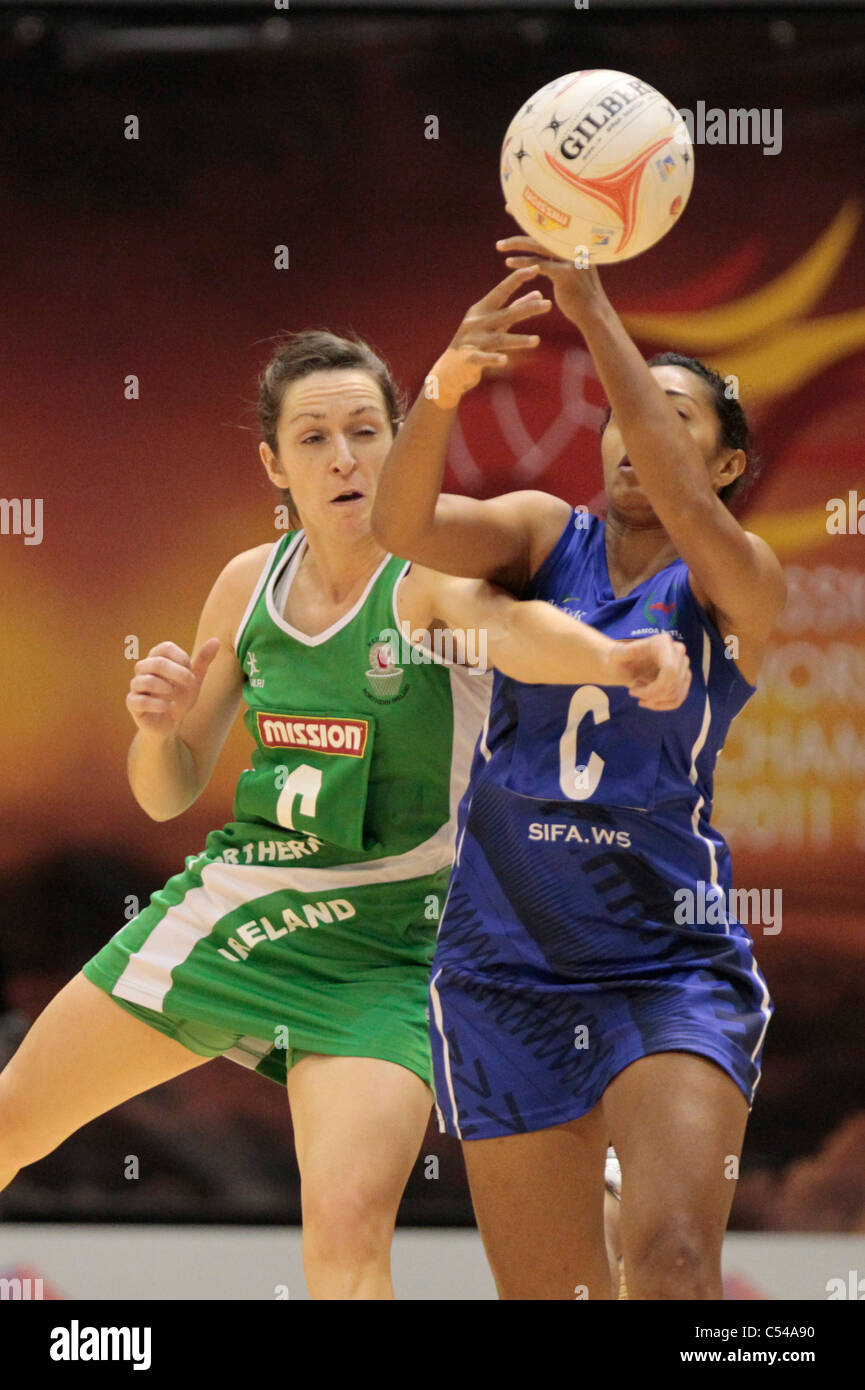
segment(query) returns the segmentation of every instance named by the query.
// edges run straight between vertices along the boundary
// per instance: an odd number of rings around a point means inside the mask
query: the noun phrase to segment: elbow
[[[169,810],[156,806],[146,804],[136,797],[137,803],[148,818],[155,823],[162,823],[173,819],[179,812],[173,809]]]

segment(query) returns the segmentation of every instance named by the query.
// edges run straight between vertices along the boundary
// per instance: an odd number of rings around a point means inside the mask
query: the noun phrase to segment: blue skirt
[[[695,835],[687,817],[652,818],[626,809],[538,801],[489,784],[465,801],[458,850],[438,937],[429,993],[430,1034],[440,1130],[466,1140],[534,1131],[577,1119],[596,1106],[610,1082],[634,1060],[663,1051],[686,1051],[706,1057],[727,1071],[751,1105],[760,1074],[760,1057],[773,1006],[746,928],[727,916],[719,923],[679,920],[677,889],[693,888],[693,903],[705,903],[706,838]],[[717,854],[712,865],[716,894],[729,884],[729,855]]]

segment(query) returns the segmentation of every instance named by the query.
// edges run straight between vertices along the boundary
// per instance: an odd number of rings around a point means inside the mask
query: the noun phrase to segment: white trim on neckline
[[[265,596],[267,614],[280,629],[299,642],[312,648],[321,645],[350,623],[358,614],[368,598],[371,591],[392,556],[387,553],[370,578],[363,592],[350,610],[321,633],[311,636],[292,626],[277,610],[274,600],[274,591],[288,563],[293,566],[283,596],[283,601],[287,602],[288,595],[308,544],[305,533],[300,531],[294,541],[287,549],[282,561],[275,566],[266,587]]]

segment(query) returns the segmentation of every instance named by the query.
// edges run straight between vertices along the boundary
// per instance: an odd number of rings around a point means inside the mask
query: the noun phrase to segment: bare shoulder
[[[526,571],[522,577],[521,588],[535,573],[554,547],[568,522],[573,510],[569,503],[553,494],[538,490],[527,489],[508,493],[489,501],[488,506],[496,508],[504,521],[517,527],[528,536],[528,549],[525,559]]]
[[[528,510],[531,520],[531,544],[527,580],[534,575],[552,551],[570,520],[573,509],[571,505],[561,498],[545,492],[530,491],[512,495],[518,498],[530,499],[523,504]]]
[[[253,588],[273,548],[273,543],[265,543],[240,553],[231,559],[220,573],[217,582],[222,584],[226,589],[232,588],[243,589],[249,582]]]
[[[786,599],[787,587],[783,568],[776,554],[765,540],[756,533],[745,531],[745,535],[765,577],[771,583],[779,602],[780,607]]]
[[[206,601],[203,619],[209,621],[211,627],[218,627],[224,637],[233,639],[237,627],[261,575],[264,566],[273,549],[273,543],[258,546],[234,556],[217,576]]]
[[[567,518],[572,510],[571,505],[553,494],[534,489],[525,489],[506,493],[488,500],[487,505],[494,507],[505,514],[536,524],[555,518]]]

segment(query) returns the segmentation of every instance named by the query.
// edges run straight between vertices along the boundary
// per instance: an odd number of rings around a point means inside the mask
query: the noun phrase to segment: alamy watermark
[[[40,545],[43,538],[43,499],[19,498],[0,498],[0,535],[23,535],[25,545]]]
[[[401,620],[399,629],[387,628],[381,630],[378,644],[387,654],[390,665],[397,666],[437,663],[467,665],[471,674],[484,674],[488,671],[486,630],[477,628],[412,629],[407,620]]]
[[[52,1329],[49,1356],[54,1361],[132,1361],[134,1370],[148,1370],[151,1365],[152,1328],[148,1327],[130,1326],[83,1326],[74,1318],[68,1326],[60,1325]]]
[[[780,934],[782,926],[781,889],[732,889],[728,892],[719,886],[698,881],[695,892],[692,888],[678,888],[673,895],[676,905],[673,916],[677,925],[724,925],[735,922],[745,925],[762,925],[764,935]]]
[[[826,521],[826,534],[835,535],[841,534],[846,535],[865,534],[865,497],[860,498],[858,490],[850,489],[846,498],[830,498],[825,505],[827,514]]]
[[[748,144],[761,145],[763,155],[777,155],[782,149],[782,108],[707,108],[705,101],[697,101],[696,112],[686,108],[677,108],[693,145],[744,145]],[[674,137],[679,144],[685,145],[684,133],[680,129]]]

